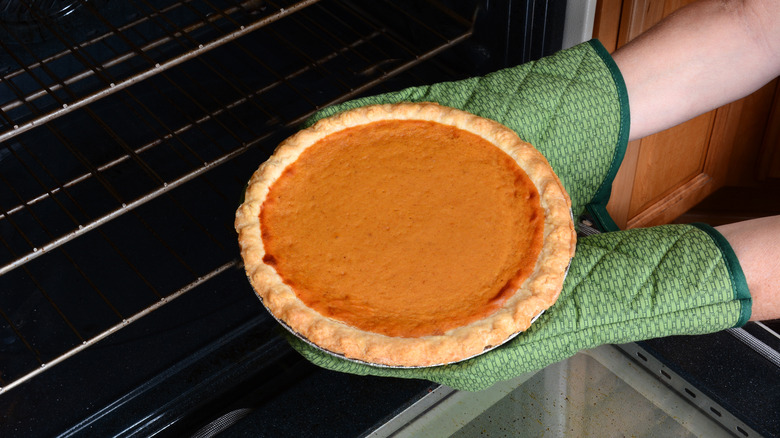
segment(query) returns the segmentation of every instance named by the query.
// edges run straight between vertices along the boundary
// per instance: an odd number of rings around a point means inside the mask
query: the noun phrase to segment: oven
[[[0,0],[0,407],[2,436],[425,436],[453,417],[476,396],[424,381],[364,377],[334,373],[310,365],[286,344],[274,319],[267,314],[245,278],[232,223],[246,180],[277,144],[319,108],[363,95],[477,75],[535,59],[589,38],[595,2],[527,1],[259,0]],[[778,434],[778,339],[767,326],[724,335],[730,350],[737,349],[755,361],[756,370],[720,357],[708,358],[721,376],[761,372],[766,378],[737,392],[697,376],[701,364],[685,356],[710,337],[678,338],[594,350],[496,388],[468,418],[472,426],[484,420],[505,426],[520,414],[490,417],[508,401],[547,387],[549,395],[578,394],[584,406],[591,403],[581,388],[561,385],[575,375],[604,375],[602,381],[622,382],[627,396],[638,387],[624,370],[639,370],[645,384],[680,398],[723,431],[751,436]],[[727,396],[747,397],[745,391],[762,400],[760,408],[733,404]],[[549,397],[538,415],[562,410]],[[722,343],[699,348],[709,354],[726,351]],[[445,434],[468,436],[466,427]],[[554,424],[566,415],[536,423]]]

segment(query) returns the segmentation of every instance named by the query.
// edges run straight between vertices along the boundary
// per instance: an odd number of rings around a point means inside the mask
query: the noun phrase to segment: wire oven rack
[[[21,0],[13,10],[0,1],[0,358],[0,395],[87,348],[195,288],[239,266],[231,218],[246,179],[259,162],[255,159],[236,160],[254,150],[267,155],[278,140],[319,108],[356,96],[469,37],[473,21],[434,3],[400,7],[392,1],[372,3],[371,13],[342,0],[264,1],[170,0],[78,0],[52,14],[40,0]],[[436,8],[440,22],[433,26],[417,18],[416,8]]]

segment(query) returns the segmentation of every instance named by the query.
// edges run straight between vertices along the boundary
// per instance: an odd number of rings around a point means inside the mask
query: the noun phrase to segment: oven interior
[[[282,140],[319,108],[362,95],[478,75],[553,53],[561,48],[566,2],[529,0],[510,2],[305,0],[301,1],[230,0],[0,0],[0,390],[1,434],[5,436],[101,435],[211,436],[232,426],[255,436],[363,436],[439,386],[428,382],[342,375],[315,368],[291,350],[245,280],[232,223],[248,177]]]
[[[3,435],[80,435],[94,431],[122,435],[191,435],[224,415],[232,422],[251,413],[258,428],[275,435],[317,436],[337,422],[346,435],[359,435],[432,386],[427,382],[363,379],[317,371],[291,351],[249,287],[242,269],[232,223],[246,180],[277,144],[319,108],[360,95],[476,75],[559,50],[562,35],[538,30],[563,19],[560,7],[531,1],[506,4],[436,1],[416,2],[159,0],[79,0],[61,1],[0,1],[0,338],[0,405]],[[355,399],[372,408],[356,410]],[[301,410],[311,424],[302,423]]]

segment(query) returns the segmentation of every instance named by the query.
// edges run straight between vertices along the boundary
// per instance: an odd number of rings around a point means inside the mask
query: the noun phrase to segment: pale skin
[[[780,1],[762,0],[703,0],[684,7],[614,53],[613,57],[623,75],[628,91],[631,119],[630,139],[638,139],[671,127],[749,94],[780,75]],[[753,300],[751,320],[780,319],[780,215],[716,227],[732,245],[744,271]]]

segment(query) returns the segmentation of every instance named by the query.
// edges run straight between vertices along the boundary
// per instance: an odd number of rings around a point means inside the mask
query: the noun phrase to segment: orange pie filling
[[[352,127],[327,135],[301,153],[271,186],[259,214],[265,264],[272,266],[300,300],[320,314],[365,331],[396,337],[436,336],[494,314],[533,271],[543,243],[544,217],[537,190],[527,175],[508,154],[476,134],[441,123],[417,120],[385,120]]]

